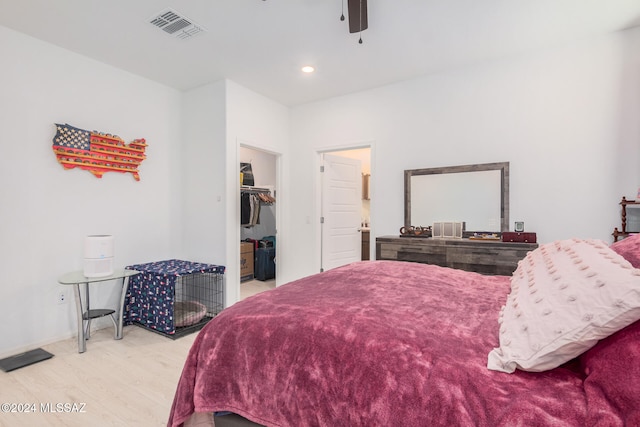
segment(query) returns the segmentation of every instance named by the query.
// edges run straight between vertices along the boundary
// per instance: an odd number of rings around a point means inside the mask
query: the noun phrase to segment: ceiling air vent
[[[188,39],[202,32],[206,31],[203,27],[195,23],[190,19],[179,13],[171,9],[167,9],[148,19],[150,23],[173,37],[181,39]]]

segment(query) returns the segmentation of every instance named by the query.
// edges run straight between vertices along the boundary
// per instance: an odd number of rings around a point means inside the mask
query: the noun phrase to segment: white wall
[[[290,234],[297,236],[286,256],[295,269],[290,276],[299,277],[316,272],[319,255],[316,157],[319,150],[360,141],[375,141],[372,162],[372,219],[375,235],[396,235],[403,222],[403,170],[429,167],[505,161],[511,164],[510,222],[524,220],[527,230],[537,232],[541,242],[571,237],[594,237],[610,241],[613,227],[619,225],[619,201],[622,195],[634,198],[640,182],[640,130],[640,32],[639,28],[553,49],[487,63],[293,108],[291,156],[297,159],[291,166],[291,190],[297,197],[290,214]]]
[[[0,144],[2,151],[0,158],[0,243],[0,322],[3,326],[0,352],[3,356],[59,339],[74,336],[76,332],[75,311],[72,289],[58,284],[56,279],[65,272],[82,269],[82,248],[84,235],[106,233],[115,235],[115,264],[120,267],[179,255],[180,212],[175,193],[180,174],[179,153],[181,113],[179,92],[4,28],[0,26]],[[80,169],[64,170],[51,150],[56,123],[66,123],[80,128],[117,134],[128,142],[136,138],[147,138],[147,158],[139,167],[141,180],[137,183],[131,174],[107,173],[100,179]],[[117,286],[103,285],[92,294],[92,301],[97,305],[116,306]],[[67,304],[58,305],[55,298],[61,289],[67,292]]]
[[[183,176],[182,199],[184,214],[183,249],[188,260],[226,266],[226,255],[224,239],[227,220],[226,213],[226,189],[225,180],[227,163],[226,130],[226,82],[222,81],[186,92],[183,99],[183,138],[181,144],[183,160]]]

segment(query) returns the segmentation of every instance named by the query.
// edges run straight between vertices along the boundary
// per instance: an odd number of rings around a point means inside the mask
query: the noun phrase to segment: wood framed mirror
[[[509,231],[509,162],[490,163],[408,170],[404,171],[404,227],[416,226],[427,227],[438,221],[456,221],[465,223],[464,236],[468,236],[474,233],[495,233]]]

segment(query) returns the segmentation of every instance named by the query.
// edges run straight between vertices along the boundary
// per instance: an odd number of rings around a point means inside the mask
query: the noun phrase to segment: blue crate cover
[[[126,269],[140,270],[141,274],[131,277],[125,299],[124,309],[124,324],[128,325],[135,322],[157,331],[169,334],[175,333],[174,320],[174,306],[176,281],[179,276],[197,273],[209,273],[224,274],[225,267],[223,266],[172,259],[168,260],[127,266]]]

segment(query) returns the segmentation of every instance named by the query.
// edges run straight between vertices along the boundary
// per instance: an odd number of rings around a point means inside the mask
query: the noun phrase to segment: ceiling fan
[[[349,20],[349,33],[360,33],[368,28],[367,7],[367,0],[347,0],[347,4]],[[345,20],[344,11],[344,0],[342,0],[342,13],[340,17],[341,22]],[[360,44],[364,43],[360,34],[359,42]]]
[[[368,28],[367,9],[367,0],[347,0],[348,5],[349,27],[349,33],[360,33]],[[343,22],[345,20],[344,13],[344,0],[343,1],[343,12],[340,18]],[[360,35],[359,42],[362,45],[362,38]]]

